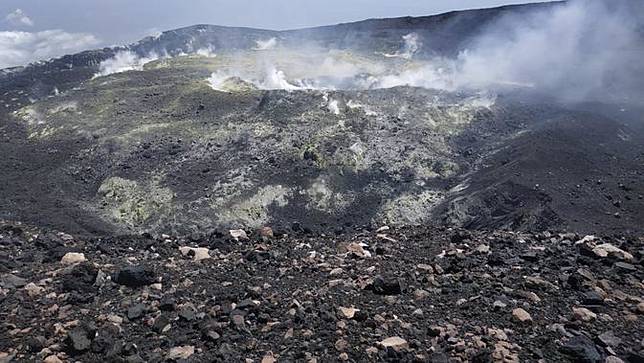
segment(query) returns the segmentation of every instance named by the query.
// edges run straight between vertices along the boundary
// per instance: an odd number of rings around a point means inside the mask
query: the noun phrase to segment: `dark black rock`
[[[152,325],[153,330],[159,333],[163,333],[164,328],[170,324],[170,320],[165,315],[161,315],[155,319],[153,326]]]
[[[221,338],[220,334],[213,330],[207,330],[203,332],[203,335],[206,340],[212,341],[216,341]]]
[[[24,231],[21,227],[12,225],[4,225],[0,230],[4,233],[6,233],[10,235],[21,236],[24,232]]]
[[[178,314],[180,318],[186,321],[190,321],[194,320],[196,316],[195,311],[193,308],[189,307],[185,307],[180,309]]]
[[[28,348],[29,352],[35,353],[40,352],[45,346],[46,342],[46,338],[42,336],[31,336],[27,338],[25,343]]]
[[[448,363],[449,361],[449,356],[444,353],[432,353],[429,357],[429,362],[432,363]]]
[[[627,357],[627,362],[630,363],[644,363],[644,353],[630,352],[629,353]]]
[[[492,352],[491,351],[487,349],[483,349],[475,354],[472,358],[471,361],[473,363],[489,363],[493,362],[492,356]]]
[[[118,352],[112,352],[112,355],[117,354],[123,348],[116,345],[116,338],[119,333],[119,328],[112,324],[106,324],[98,330],[96,336],[93,341],[91,347],[93,352],[98,353],[106,353],[111,350],[118,350]]]
[[[3,274],[0,278],[0,287],[8,289],[13,289],[23,287],[27,284],[27,280],[12,274]]]
[[[256,308],[258,306],[252,300],[248,299],[244,300],[243,300],[238,304],[237,305],[237,309],[246,310],[252,310]]]
[[[50,248],[44,247],[42,248],[48,252],[44,255],[43,260],[44,263],[55,263],[60,261],[65,254],[72,252],[76,253],[81,252],[79,249],[61,246]]]
[[[207,320],[200,324],[199,328],[202,334],[202,338],[207,341],[212,341],[212,342],[216,341],[221,338],[221,336],[218,331],[217,323],[215,321]]]
[[[580,290],[584,285],[585,281],[584,277],[576,273],[571,275],[567,277],[567,282],[570,287],[575,290]]]
[[[291,226],[291,230],[296,233],[301,233],[303,230],[302,226],[300,222],[293,222]]]
[[[159,303],[159,309],[163,311],[174,311],[176,307],[176,300],[173,296],[169,295],[164,295],[161,299]]]
[[[63,290],[67,292],[77,292],[82,294],[94,291],[96,290],[94,286],[95,281],[99,271],[92,265],[88,263],[82,263],[77,265],[68,273],[63,276],[62,283]]]
[[[125,362],[128,363],[143,363],[146,361],[137,354],[133,354],[131,355],[127,355],[129,356],[125,357]]]
[[[583,363],[599,363],[603,361],[602,355],[600,354],[592,340],[582,334],[569,340],[563,345],[561,349],[563,353],[568,355],[572,358],[574,362]]]
[[[617,262],[616,264],[615,262],[615,267],[623,271],[630,272],[632,272],[637,271],[637,267],[629,263],[621,262]]]
[[[13,257],[8,255],[4,253],[0,253],[0,272],[5,273],[7,273],[17,268],[18,264],[15,262]]]
[[[450,239],[451,242],[457,244],[461,243],[466,240],[470,239],[471,237],[470,233],[466,231],[458,231],[451,236]]]
[[[118,284],[130,287],[139,287],[154,284],[156,277],[153,271],[142,266],[128,266],[115,273],[112,278],[114,282],[118,283]]]
[[[589,291],[583,294],[583,299],[582,301],[584,305],[601,305],[605,302],[604,301],[603,297],[598,293],[594,291]]]
[[[137,319],[143,316],[146,310],[145,305],[141,304],[137,304],[132,306],[127,310],[127,315],[128,319],[133,320]]]
[[[488,257],[488,262],[487,260],[488,265],[493,266],[501,266],[505,264],[506,262],[506,257],[497,252],[492,252]]]
[[[356,312],[355,313],[353,319],[354,320],[359,322],[363,322],[367,320],[368,319],[368,315],[365,311],[361,310],[360,310]]]
[[[371,291],[378,295],[398,295],[402,293],[402,288],[399,279],[392,279],[386,280],[381,276],[377,276],[374,280],[370,287]]]
[[[86,328],[78,326],[74,328],[70,331],[69,331],[65,342],[67,346],[69,353],[73,354],[77,354],[82,353],[86,351],[90,348],[91,344],[90,334]]]
[[[529,252],[522,253],[520,256],[520,258],[527,261],[534,262],[538,261],[539,257],[537,253],[534,251],[527,251]]]
[[[577,245],[578,253],[582,256],[593,258],[598,258],[598,256],[593,252],[593,248],[587,244],[583,243]]]
[[[260,263],[268,260],[272,257],[271,256],[270,252],[266,251],[252,250],[251,251],[247,251],[244,255],[244,257],[247,261],[252,262],[256,262]]]

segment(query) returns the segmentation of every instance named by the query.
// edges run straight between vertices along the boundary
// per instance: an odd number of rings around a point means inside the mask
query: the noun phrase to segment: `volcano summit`
[[[455,12],[419,18],[376,19],[324,27],[284,31],[199,25],[165,32],[130,45],[89,51],[0,71],[0,256],[1,266],[0,302],[11,314],[1,313],[0,360],[140,361],[185,360],[316,361],[350,360],[435,361],[618,361],[643,359],[642,327],[644,202],[644,36],[641,4],[624,0],[554,2]]]

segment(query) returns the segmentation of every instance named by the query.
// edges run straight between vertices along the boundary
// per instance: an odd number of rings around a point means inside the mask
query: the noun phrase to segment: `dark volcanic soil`
[[[643,239],[624,237],[586,237],[573,234],[486,232],[425,228],[366,230],[345,235],[305,235],[296,228],[289,235],[268,229],[235,240],[226,232],[180,238],[144,235],[85,240],[70,235],[5,223],[0,231],[0,360],[26,361],[137,362],[148,361],[262,361],[410,361],[429,362],[551,361],[609,362],[644,360]]]

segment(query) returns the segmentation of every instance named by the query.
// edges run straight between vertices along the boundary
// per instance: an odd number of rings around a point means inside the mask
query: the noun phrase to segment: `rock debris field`
[[[572,361],[577,362],[641,362],[644,358],[643,239],[555,233],[473,232],[444,228],[423,227],[366,229],[338,235],[308,234],[297,226],[291,230],[222,231],[185,237],[140,235],[86,239],[59,232],[41,230],[25,225],[4,223],[0,231],[0,362],[20,361],[69,362],[318,362],[343,361],[462,362]]]

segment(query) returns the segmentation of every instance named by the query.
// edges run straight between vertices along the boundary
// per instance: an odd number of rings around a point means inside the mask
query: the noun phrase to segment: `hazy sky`
[[[287,0],[58,0],[0,0],[0,68],[22,64],[84,49],[102,46],[129,43],[156,32],[201,23],[274,29],[286,29],[353,21],[376,17],[415,16],[435,14],[452,10],[487,7],[528,2],[512,0]]]
[[[0,26],[0,30],[25,30],[36,31],[48,29],[60,29],[70,32],[84,32],[91,33],[107,43],[128,42],[136,40],[147,33],[156,30],[166,30],[199,23],[279,29],[285,29],[360,20],[375,17],[387,17],[411,15],[426,15],[459,9],[495,6],[528,1],[503,0],[295,0],[107,0],[1,0],[0,5],[0,12],[4,21]],[[27,17],[31,19],[32,25],[7,21],[5,16],[20,8]]]

